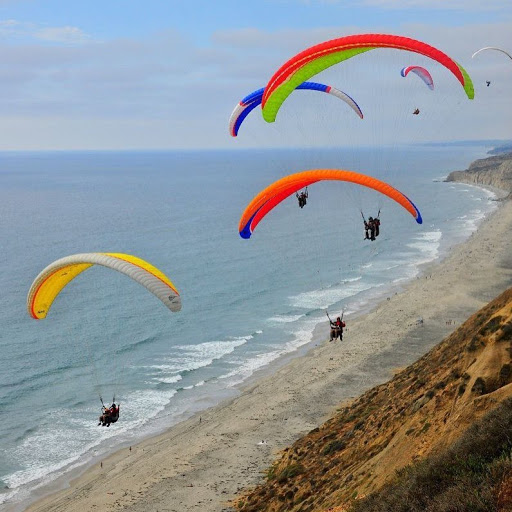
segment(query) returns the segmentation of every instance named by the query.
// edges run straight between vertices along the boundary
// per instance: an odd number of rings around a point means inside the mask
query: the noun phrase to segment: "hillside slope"
[[[446,181],[462,182],[471,184],[489,186],[497,188],[509,192],[509,198],[512,193],[512,152],[474,161],[466,171],[455,171],[449,174]]]
[[[512,398],[507,398],[494,409],[475,422],[461,437],[447,449],[439,451],[397,472],[397,476],[378,491],[352,503],[350,512],[488,512],[512,512],[512,421]]]
[[[280,458],[269,470],[265,482],[240,498],[236,504],[238,509],[245,512],[268,511],[323,511],[333,507],[341,511],[356,498],[377,490],[394,476],[397,470],[430,454],[444,450],[457,440],[466,429],[512,394],[512,289],[509,289],[471,317],[451,335],[415,363],[400,372],[389,382],[371,389],[352,403],[340,409],[336,415],[285,450]]]

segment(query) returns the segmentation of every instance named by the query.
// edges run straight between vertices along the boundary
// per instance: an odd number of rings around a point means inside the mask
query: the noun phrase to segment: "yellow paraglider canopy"
[[[94,265],[101,265],[118,271],[135,280],[159,298],[171,311],[176,312],[181,310],[181,298],[174,285],[164,273],[149,263],[142,259],[132,255],[117,253],[85,253],[68,256],[55,261],[45,268],[36,278],[30,288],[27,299],[27,308],[29,315],[36,319],[41,319],[45,318],[53,302],[64,287],[85,270]]]

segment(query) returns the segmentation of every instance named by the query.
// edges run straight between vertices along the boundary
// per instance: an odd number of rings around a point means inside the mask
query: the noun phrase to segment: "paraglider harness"
[[[343,338],[343,322],[344,310],[341,311],[340,324],[338,326],[337,322],[333,322],[329,315],[328,311],[326,309],[325,311],[327,316],[329,320],[331,327],[331,333],[334,329],[337,335],[335,337],[335,338],[339,336],[340,340],[340,342]]]
[[[373,223],[368,223],[361,209],[360,212],[364,222],[365,231],[365,235],[364,239],[374,241],[380,232],[380,217],[381,209],[379,208],[377,216],[373,219]],[[372,236],[371,237],[368,235],[368,231],[371,231]]]
[[[102,404],[102,414],[99,419],[99,425],[105,426],[109,427],[111,423],[116,423],[119,418],[119,414],[120,404],[115,405],[115,395],[113,396],[112,403],[112,407],[106,407],[103,400],[100,394],[100,400]]]
[[[299,206],[301,208],[303,208],[307,203],[308,193],[308,189],[306,185],[304,192],[303,190],[300,194],[297,192],[296,191],[296,196],[298,200]]]

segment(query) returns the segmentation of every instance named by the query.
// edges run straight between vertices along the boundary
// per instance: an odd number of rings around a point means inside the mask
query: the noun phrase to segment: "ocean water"
[[[464,240],[496,206],[491,193],[472,186],[442,182],[442,177],[484,155],[487,147],[408,147],[379,150],[380,164],[374,149],[280,151],[9,153],[0,155],[0,237],[3,245],[0,272],[0,505],[22,503],[57,478],[111,450],[160,431],[190,414],[236,394],[238,385],[277,359],[311,343],[314,326],[323,321],[327,338],[326,308],[335,316],[343,309],[348,319],[420,273],[422,265],[443,256],[451,246]],[[34,321],[26,312],[26,296],[32,280],[50,262],[66,255],[94,251],[126,252],[144,258],[167,273],[182,295],[183,311],[172,315],[155,297],[125,276],[103,268],[90,268],[60,293],[46,320]],[[344,168],[368,173],[389,182],[410,197],[421,211],[425,222],[419,226],[405,210],[374,192],[338,182],[312,185],[307,206],[301,211],[293,197],[274,210],[257,228],[251,240],[241,240],[237,227],[242,210],[259,190],[285,174],[316,167]],[[114,396],[122,408],[120,421],[108,429],[96,426],[100,408],[100,394],[107,403]],[[381,236],[374,244],[363,240],[361,210],[369,217],[381,208]]]

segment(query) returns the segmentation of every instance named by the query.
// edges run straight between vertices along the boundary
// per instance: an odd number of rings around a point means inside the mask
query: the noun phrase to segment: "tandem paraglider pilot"
[[[109,427],[111,423],[117,422],[119,418],[119,412],[120,406],[116,406],[114,401],[111,406],[112,407],[108,407],[102,406],[102,414],[99,418],[98,426],[100,425]]]
[[[339,337],[340,341],[344,340],[343,339],[343,329],[346,325],[344,321],[339,317],[337,317],[335,321],[330,320],[330,324],[331,328],[330,333],[330,340],[328,341],[333,341]]]

